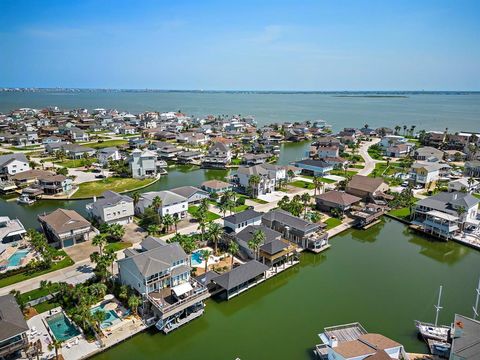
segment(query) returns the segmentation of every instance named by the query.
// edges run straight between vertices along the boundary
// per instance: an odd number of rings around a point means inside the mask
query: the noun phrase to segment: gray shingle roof
[[[472,195],[468,193],[456,192],[442,192],[436,195],[422,199],[417,202],[417,206],[423,206],[434,209],[440,211],[456,215],[457,213],[454,207],[459,207],[461,206],[467,209],[479,204],[479,200]]]
[[[28,163],[28,159],[26,158],[25,154],[21,153],[16,153],[12,154],[2,155],[0,157],[0,167],[2,167],[6,165],[12,161],[15,160],[23,161]]]
[[[265,235],[265,244],[269,243],[281,237],[280,233],[263,225],[249,225],[244,229],[237,234],[236,235],[237,238],[247,243],[252,239],[255,232],[259,230],[261,230]]]
[[[7,294],[9,295],[0,296],[0,341],[5,340],[29,330],[29,328],[26,322],[18,304],[17,303],[15,297],[11,294]]]
[[[230,290],[260,275],[265,272],[269,267],[255,260],[253,260],[241,265],[236,268],[213,279],[213,283],[214,282],[226,290]]]
[[[165,206],[181,202],[187,201],[186,197],[181,196],[170,191],[159,191],[155,192],[150,192],[142,193],[140,197],[151,201],[157,196],[158,196],[160,197],[162,201],[162,205]]]
[[[264,213],[258,212],[252,209],[249,209],[235,214],[233,214],[224,218],[224,221],[226,221],[233,224],[237,224],[250,220],[254,219],[261,216]]]
[[[129,202],[133,202],[133,199],[128,196],[119,194],[115,192],[109,190],[107,191],[106,191],[102,194],[103,198],[101,198],[96,201],[96,205],[99,206],[105,207],[106,206],[112,206],[117,204],[121,202],[122,201]]]
[[[167,242],[159,238],[153,237],[154,236],[149,236],[142,240],[142,241],[140,245],[146,251],[151,250],[158,247],[164,246],[168,244]]]
[[[170,191],[176,194],[184,197],[188,199],[191,196],[198,192],[203,193],[206,197],[209,194],[205,191],[193,186],[181,186],[183,187],[173,188],[175,189],[170,189]]]
[[[451,352],[451,358],[453,354],[455,358],[469,359],[473,360],[476,359],[480,359],[480,321],[474,320],[465,316],[456,314],[454,321],[454,328]]]
[[[297,229],[303,232],[307,232],[313,230],[320,230],[321,225],[312,223],[295,216],[286,211],[279,209],[275,209],[263,215],[263,218],[271,222],[276,221],[291,228]]]

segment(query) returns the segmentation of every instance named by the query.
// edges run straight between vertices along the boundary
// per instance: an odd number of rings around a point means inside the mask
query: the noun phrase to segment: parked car
[[[103,179],[107,177],[106,176],[102,174],[97,174],[99,175],[95,175],[95,178],[99,179]]]

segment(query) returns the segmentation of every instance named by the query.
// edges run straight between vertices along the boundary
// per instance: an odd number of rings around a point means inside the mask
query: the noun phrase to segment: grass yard
[[[361,169],[365,168],[364,167],[364,165],[362,164],[353,164],[349,166],[352,168]]]
[[[114,147],[123,145],[128,144],[128,141],[124,140],[104,140],[106,141],[101,141],[94,143],[88,143],[87,146],[96,149],[100,149],[110,147]]]
[[[234,213],[242,212],[243,211],[247,209],[248,209],[248,205],[240,205],[238,206],[237,206],[232,209]]]
[[[65,268],[74,264],[74,261],[69,257],[68,257],[64,251],[59,251],[59,254],[65,256],[62,260],[53,264],[51,268],[39,271],[32,272],[28,272],[17,274],[0,279],[0,288],[7,286],[26,280],[58,270]]]
[[[98,160],[95,158],[89,158],[88,160],[84,159],[71,159],[60,162],[55,161],[55,164],[63,167],[70,168],[75,168],[82,167],[86,165],[91,165],[92,162],[96,162]]]
[[[357,174],[357,171],[349,170],[346,171],[338,169],[335,169],[329,172],[331,173],[329,174],[334,175],[346,177],[344,176],[349,175],[353,176]]]
[[[368,150],[368,154],[374,159],[379,160],[383,160],[384,156],[383,158],[382,152],[381,150],[375,147],[370,147]]]
[[[39,314],[48,311],[57,307],[61,305],[60,304],[54,301],[46,301],[44,302],[38,304],[33,307],[37,312]]]
[[[220,218],[221,216],[217,214],[210,211],[207,211],[206,218],[207,221],[213,221]],[[194,217],[196,216],[198,208],[198,206],[189,206],[188,209],[188,213]]]
[[[408,219],[410,215],[410,209],[409,207],[405,207],[403,208],[395,209],[388,212],[388,214],[401,219]]]
[[[115,252],[125,249],[133,245],[129,242],[117,241],[119,242],[108,243],[105,248],[105,250],[109,250],[111,249]]]
[[[28,302],[45,296],[53,292],[55,292],[58,287],[58,284],[52,283],[51,288],[40,288],[36,289],[20,294],[20,300],[23,302]]]
[[[480,194],[478,193],[473,193],[472,195],[475,197],[480,199]]]
[[[262,204],[267,204],[268,202],[264,200],[256,198],[251,198],[249,199],[257,203]]]
[[[288,184],[299,188],[306,189],[314,189],[314,184],[309,182],[306,182],[301,180],[298,180],[291,182]]]
[[[72,198],[83,198],[88,197],[99,196],[106,190],[110,190],[116,192],[123,192],[133,190],[137,188],[142,187],[154,182],[154,179],[140,179],[128,178],[111,177],[98,181],[86,182],[79,185],[79,189],[73,194]]]
[[[329,230],[338,226],[341,224],[342,224],[342,220],[339,220],[341,219],[331,217],[324,221],[325,224],[327,225],[326,230]]]

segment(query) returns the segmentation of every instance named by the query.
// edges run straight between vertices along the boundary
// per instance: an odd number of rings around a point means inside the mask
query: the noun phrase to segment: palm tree
[[[133,205],[134,203],[134,209],[136,208],[139,202],[141,196],[139,192],[134,192],[132,195]]]
[[[122,239],[125,233],[125,229],[122,225],[118,224],[113,224],[109,226],[108,232],[108,236],[114,240],[117,241],[123,240]]]
[[[139,297],[135,295],[131,295],[128,300],[128,305],[134,314],[137,315],[137,311],[141,301]]]
[[[464,221],[461,220],[463,214],[467,212],[466,208],[462,206],[459,206],[456,210],[457,213],[459,218],[460,226],[460,231],[463,232],[463,229]]]
[[[222,238],[223,232],[223,228],[220,224],[212,222],[208,224],[208,236],[210,239],[214,244],[214,254],[217,254],[218,241]]]
[[[304,193],[301,195],[301,199],[303,203],[304,207],[304,217],[306,217],[307,209],[307,205],[310,201],[311,199],[310,194],[306,193]]]
[[[226,213],[226,212],[228,209],[228,204],[225,202],[220,202],[218,205],[219,210],[223,213],[223,217],[225,217]]]
[[[248,181],[248,182],[250,189],[251,187],[252,193],[252,197],[255,198],[256,198],[258,190],[258,185],[260,184],[261,180],[260,176],[256,175],[251,175]]]
[[[96,326],[97,331],[100,332],[101,330],[101,326],[102,322],[106,320],[106,314],[104,311],[98,310],[92,314],[92,319]]]
[[[107,242],[106,235],[107,234],[96,234],[92,240],[92,245],[100,247],[99,248],[99,254],[102,255],[103,255],[103,250]]]
[[[167,232],[169,231],[171,227],[174,223],[174,220],[172,215],[171,214],[167,214],[163,217],[162,222],[165,227]]]
[[[201,237],[202,243],[204,240],[204,236],[207,225],[206,213],[197,211],[195,216],[198,222],[198,228],[201,232]]]
[[[159,233],[160,232],[160,228],[159,226],[155,224],[152,224],[147,227],[147,231],[148,235],[155,235]]]
[[[125,301],[128,299],[128,287],[126,285],[122,285],[120,288],[119,295],[119,299]]]
[[[291,181],[295,176],[295,174],[293,170],[291,169],[290,168],[287,172],[287,176],[289,181]]]
[[[54,338],[53,337],[49,345],[48,346],[49,350],[55,349],[55,359],[58,359],[59,355],[59,349],[63,348],[62,347],[62,342],[59,341]]]
[[[200,249],[200,254],[201,258],[205,261],[205,274],[208,270],[208,261],[211,254],[211,252],[209,250],[205,249],[201,250]]]
[[[314,196],[316,196],[317,188],[319,192],[320,195],[324,185],[324,181],[319,177],[318,176],[314,176],[312,182],[313,180],[314,190]]]
[[[248,247],[254,252],[254,255],[255,261],[258,257],[258,251],[260,247],[265,241],[265,234],[262,230],[258,229],[253,233],[253,235],[251,239],[248,243]]]
[[[158,196],[156,196],[152,201],[152,206],[157,214],[158,218],[158,222],[159,224],[161,223],[161,219],[160,210],[162,206],[162,199]]]
[[[173,224],[175,228],[175,232],[177,235],[178,231],[178,223],[180,222],[180,218],[177,216],[173,216]]]
[[[234,256],[238,253],[239,249],[239,245],[234,241],[230,241],[228,248],[228,251],[231,255],[231,268],[233,268],[234,258]]]

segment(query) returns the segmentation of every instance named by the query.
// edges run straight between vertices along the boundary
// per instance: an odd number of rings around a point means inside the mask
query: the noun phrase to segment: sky
[[[406,0],[379,1],[267,0],[216,1],[80,0],[0,0],[0,87],[50,87],[202,90],[292,90],[315,91],[346,90],[480,90],[480,1]]]

